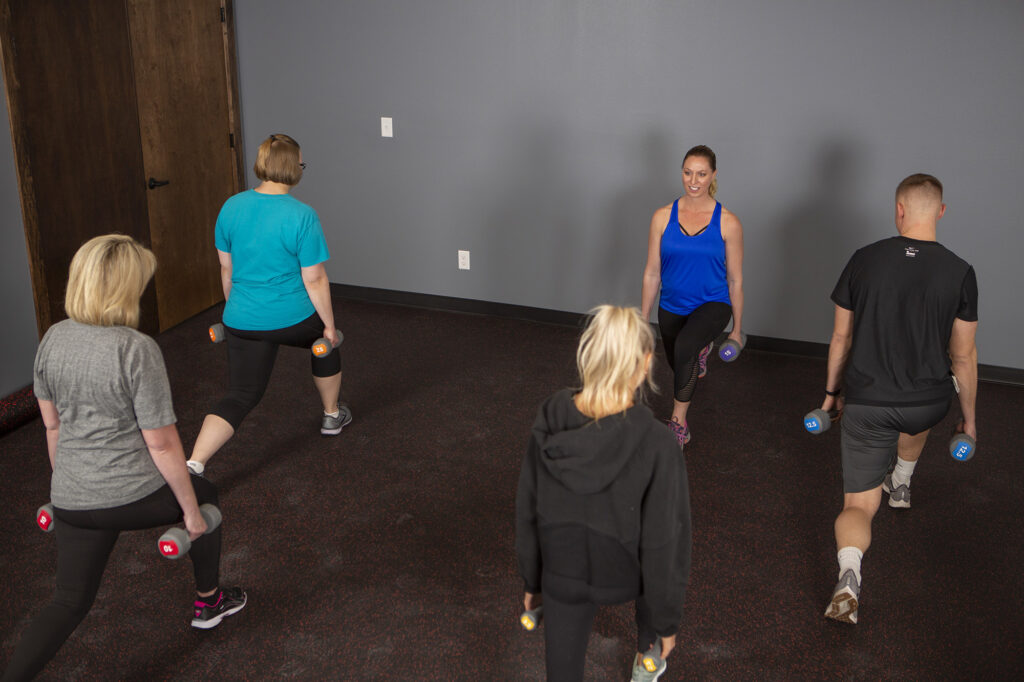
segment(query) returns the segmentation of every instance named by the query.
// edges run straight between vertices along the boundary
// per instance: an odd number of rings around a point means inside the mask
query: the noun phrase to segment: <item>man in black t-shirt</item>
[[[843,409],[841,442],[845,506],[835,522],[840,577],[825,615],[842,622],[857,623],[861,581],[860,562],[871,541],[871,523],[885,491],[891,507],[910,508],[910,479],[930,429],[945,417],[956,391],[963,416],[962,430],[976,439],[975,400],[977,385],[977,283],[973,267],[936,242],[936,224],[945,211],[941,183],[931,175],[917,174],[904,179],[897,188],[895,220],[899,235],[864,247],[853,255],[834,289],[835,321],[829,352],[826,394],[822,410]],[[838,394],[845,387],[845,406]]]

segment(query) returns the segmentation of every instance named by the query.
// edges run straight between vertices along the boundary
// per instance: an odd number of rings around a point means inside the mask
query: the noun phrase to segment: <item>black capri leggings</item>
[[[153,493],[137,501],[117,507],[91,510],[54,509],[57,552],[56,588],[52,600],[31,622],[25,631],[3,677],[3,681],[31,679],[50,661],[89,611],[97,594],[107,562],[121,531],[147,529],[180,522],[183,518],[182,510],[169,486],[165,485]],[[192,561],[197,591],[206,592],[219,587],[219,566],[221,547],[221,528],[193,541],[189,554]],[[194,476],[190,476],[199,504],[219,502],[217,489],[209,480]],[[159,560],[157,551],[153,549],[152,560]]]
[[[708,302],[700,306],[687,315],[678,315],[659,307],[658,314],[659,326],[668,363],[674,371],[674,398],[680,402],[689,402],[694,394],[698,371],[697,356],[700,350],[713,341],[725,328],[731,317],[731,305],[719,302]]]
[[[222,418],[237,430],[245,417],[261,400],[271,375],[279,345],[285,345],[309,349],[315,341],[323,335],[323,323],[316,313],[294,326],[275,330],[240,330],[225,326],[229,369],[229,390],[214,407],[211,413]],[[310,353],[312,374],[316,377],[331,377],[341,372],[340,357],[338,349],[333,349],[328,355],[319,358]]]

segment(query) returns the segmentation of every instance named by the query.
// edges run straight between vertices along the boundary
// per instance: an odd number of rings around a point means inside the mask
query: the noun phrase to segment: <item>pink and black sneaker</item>
[[[691,439],[691,435],[689,431],[688,426],[685,422],[681,424],[674,420],[668,420],[668,424],[676,438],[681,451],[684,447]]]
[[[209,597],[197,599],[194,603],[194,616],[191,623],[192,627],[203,629],[210,629],[216,627],[226,617],[234,614],[243,609],[247,602],[247,596],[243,589],[239,587],[220,589],[216,594]],[[208,603],[206,599],[214,599],[214,603]]]
[[[698,356],[698,365],[699,369],[698,374],[698,378],[702,378],[706,376],[708,367],[707,366],[707,361],[709,356],[713,349],[713,341],[701,350]]]

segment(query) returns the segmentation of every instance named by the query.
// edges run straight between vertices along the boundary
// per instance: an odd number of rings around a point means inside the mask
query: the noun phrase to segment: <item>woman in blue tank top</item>
[[[714,340],[733,317],[733,327],[728,337],[741,344],[741,325],[743,305],[742,276],[743,236],[740,220],[715,200],[717,167],[716,156],[709,147],[701,145],[687,151],[682,166],[684,196],[654,212],[649,233],[648,258],[644,273],[642,291],[642,314],[646,320],[661,288],[658,319],[668,362],[674,372],[674,407],[670,424],[681,447],[691,439],[686,417],[698,379],[706,374],[706,362]]]

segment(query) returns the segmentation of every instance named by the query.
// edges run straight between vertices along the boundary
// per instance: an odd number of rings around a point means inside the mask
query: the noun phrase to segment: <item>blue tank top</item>
[[[660,307],[677,315],[687,315],[704,303],[719,302],[731,305],[726,275],[725,243],[721,233],[721,204],[717,202],[710,223],[696,235],[689,236],[683,232],[678,220],[678,199],[673,203],[668,223],[663,233],[660,246],[661,266],[661,288]]]

